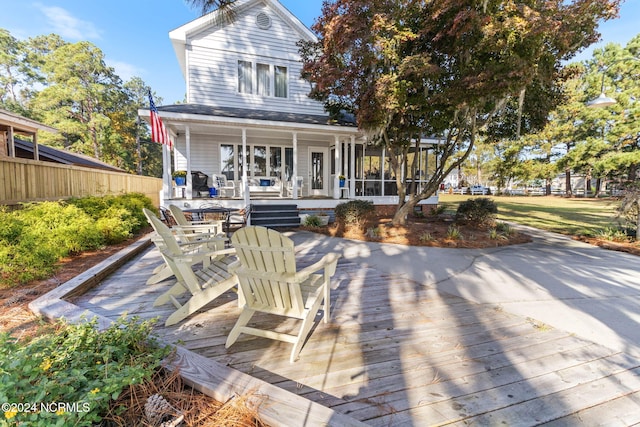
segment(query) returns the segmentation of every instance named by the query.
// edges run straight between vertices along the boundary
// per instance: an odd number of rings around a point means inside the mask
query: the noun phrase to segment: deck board
[[[574,425],[588,420],[591,424],[609,423],[613,418],[629,425],[640,422],[640,361],[602,346],[493,307],[479,305],[416,283],[404,277],[384,275],[372,268],[341,261],[332,282],[331,321],[327,324],[318,322],[295,363],[289,364],[290,344],[242,335],[230,349],[224,349],[226,337],[240,313],[235,292],[229,292],[177,325],[165,327],[162,322],[174,310],[172,305],[153,307],[153,300],[173,284],[172,280],[146,286],[145,281],[162,261],[155,249],[150,249],[106,279],[100,285],[73,299],[75,305],[113,319],[125,313],[147,319],[160,317],[154,331],[164,339],[195,353],[372,426],[463,425]],[[268,325],[284,332],[295,327],[295,322],[259,313],[252,320],[252,324]],[[311,264],[314,253],[302,254],[300,265]]]

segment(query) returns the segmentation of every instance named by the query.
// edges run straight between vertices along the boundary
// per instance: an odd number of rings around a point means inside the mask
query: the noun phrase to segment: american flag
[[[171,150],[173,147],[173,143],[159,115],[151,94],[150,89],[148,93],[150,105],[151,137],[152,141],[157,143],[166,144]]]

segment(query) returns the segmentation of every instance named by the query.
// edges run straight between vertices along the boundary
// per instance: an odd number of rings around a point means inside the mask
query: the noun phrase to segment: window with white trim
[[[288,74],[287,67],[261,63],[253,63],[248,61],[238,60],[238,93],[253,94],[266,97],[288,98]]]

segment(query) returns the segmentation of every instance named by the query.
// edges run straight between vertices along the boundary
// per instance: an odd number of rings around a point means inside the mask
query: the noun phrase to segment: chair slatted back
[[[296,264],[294,242],[277,231],[257,226],[249,226],[236,231],[231,239],[241,266],[236,272],[241,287],[249,307],[262,311],[296,317],[301,317],[304,310],[304,304],[300,284],[295,282]]]
[[[164,244],[164,246],[170,253],[174,255],[178,255],[182,253],[182,251],[177,240],[171,231],[171,229],[164,224],[153,212],[143,207],[143,212],[157,235],[160,236]]]

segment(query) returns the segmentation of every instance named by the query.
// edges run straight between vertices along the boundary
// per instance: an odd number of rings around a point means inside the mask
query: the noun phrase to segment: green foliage
[[[479,226],[485,226],[493,223],[498,212],[497,206],[490,198],[473,198],[460,203],[456,212],[456,220],[475,223]]]
[[[320,218],[316,215],[310,215],[305,218],[305,220],[304,225],[310,227],[318,227],[322,226],[322,222]]]
[[[616,242],[626,242],[630,241],[630,237],[628,236],[626,232],[620,229],[612,228],[607,228],[596,233],[596,237],[605,240]]]
[[[426,231],[420,235],[419,240],[422,242],[430,242],[436,240],[430,232],[426,232]]]
[[[365,200],[352,200],[348,202],[339,204],[335,208],[336,221],[344,225],[355,225],[357,226],[363,224],[373,213],[375,208],[373,202]]]
[[[107,244],[121,242],[136,232],[146,223],[143,218],[142,207],[151,207],[152,202],[144,195],[135,193],[118,196],[92,197],[76,199],[66,202],[48,202],[25,204],[23,209],[11,212],[0,211],[0,287],[12,286],[32,280],[48,277],[54,272],[56,263],[62,258],[88,250],[95,250]]]
[[[3,403],[28,405],[24,411],[4,411],[4,419],[19,425],[42,426],[90,426],[98,424],[106,413],[112,400],[116,399],[125,388],[148,380],[168,354],[171,348],[162,346],[151,336],[154,321],[141,321],[137,318],[127,319],[121,318],[103,332],[96,331],[96,319],[76,325],[61,324],[56,333],[42,335],[26,344],[18,343],[7,334],[0,335],[0,374],[4,378],[0,385],[0,399]]]
[[[447,205],[442,203],[434,207],[432,207],[429,212],[430,215],[433,216],[437,216],[443,214],[447,209]]]
[[[462,240],[464,237],[460,231],[459,228],[454,225],[452,225],[448,227],[447,234],[447,238],[453,240]]]
[[[495,227],[497,231],[501,233],[506,236],[510,236],[515,233],[514,232],[513,228],[508,224],[503,222],[497,222]]]

